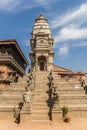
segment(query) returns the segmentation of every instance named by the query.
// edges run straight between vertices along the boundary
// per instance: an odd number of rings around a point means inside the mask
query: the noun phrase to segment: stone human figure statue
[[[51,70],[48,77],[51,82],[53,80],[52,71],[53,70]]]
[[[23,96],[23,100],[25,104],[30,104],[31,102],[31,92],[30,91],[26,91],[26,92]]]
[[[81,79],[83,78],[81,76],[79,80],[80,82],[82,87],[85,87],[85,80]]]
[[[14,117],[15,119],[15,123],[19,124],[20,122],[20,109],[18,108],[13,108]]]

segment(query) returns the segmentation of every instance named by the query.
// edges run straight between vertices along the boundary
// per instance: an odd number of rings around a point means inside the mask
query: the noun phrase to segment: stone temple
[[[43,15],[42,12],[39,17],[35,19],[35,22],[33,26],[32,31],[30,42],[31,50],[29,53],[30,59],[31,60],[30,64],[30,68],[28,73],[25,73],[25,69],[28,64],[28,62],[26,58],[18,45],[16,40],[8,40],[0,41],[0,119],[10,119],[15,120],[16,123],[23,121],[26,121],[39,123],[43,123],[58,122],[63,120],[63,109],[64,107],[68,108],[68,116],[74,119],[75,118],[87,118],[87,89],[86,84],[87,82],[86,73],[82,72],[72,72],[71,70],[58,66],[54,65],[53,60],[54,57],[53,44],[55,44],[53,39],[50,27],[47,20]]]

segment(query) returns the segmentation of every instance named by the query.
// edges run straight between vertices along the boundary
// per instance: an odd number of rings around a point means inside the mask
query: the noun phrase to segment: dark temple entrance
[[[44,62],[40,62],[40,71],[44,71]]]
[[[41,56],[38,58],[39,70],[42,71],[46,71],[47,70],[46,57],[45,56]]]

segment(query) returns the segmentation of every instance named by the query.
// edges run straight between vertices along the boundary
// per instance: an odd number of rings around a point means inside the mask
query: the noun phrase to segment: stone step
[[[36,96],[38,94],[43,95],[47,95],[48,91],[46,90],[35,90],[34,93]]]
[[[14,88],[10,88],[7,90],[12,91],[12,90],[15,91],[25,91],[25,86],[24,88],[22,87],[12,87]]]
[[[82,94],[86,92],[83,90],[76,89],[68,90],[59,90],[58,88],[57,93],[60,94]]]
[[[39,78],[43,80],[48,80],[48,76],[44,75],[38,75],[37,74],[36,79],[40,79]]]
[[[41,81],[36,81],[37,86],[39,83],[41,85],[42,83],[42,87],[44,85],[48,85],[49,84],[48,80],[47,82],[45,81],[39,80]]]
[[[39,99],[35,98],[34,97],[34,102],[37,103],[37,102],[42,103],[47,103],[48,99],[44,100],[46,99],[42,99],[38,98]]]
[[[45,89],[49,88],[48,84],[44,84],[44,85],[40,83],[38,83],[35,87],[35,89],[41,89],[39,90],[44,89]]]
[[[77,105],[82,104],[80,105],[87,104],[87,98],[83,99],[85,98],[79,97],[75,97],[71,98],[70,96],[68,97],[66,97],[66,99],[65,97],[59,98],[59,104],[62,105],[60,104],[64,105],[68,105],[72,104],[75,105],[73,104]],[[64,100],[63,98],[64,98],[65,98]]]
[[[36,74],[49,74],[49,72],[45,71],[37,71]]]
[[[67,89],[71,88],[72,89],[76,87],[70,85],[64,84],[65,85],[61,84],[55,84],[53,85],[59,89],[61,88],[62,90],[63,88]],[[80,88],[79,86],[78,89]]]
[[[70,97],[71,98],[73,96],[77,98],[77,97],[81,97],[85,96],[85,93],[72,93],[74,94],[70,93],[63,93],[65,94],[61,93],[58,93],[59,98],[64,97]]]
[[[20,88],[27,86],[29,84],[27,83],[12,83],[11,82],[10,87],[22,87]]]
[[[4,98],[0,99],[0,104],[7,104],[5,105],[9,104],[13,104],[21,102],[23,102],[23,100],[21,99],[7,99]]]
[[[38,82],[35,86],[35,88],[39,88],[37,87],[42,88],[40,87],[44,88],[48,88],[49,86],[49,84],[45,82],[44,83],[40,82]]]
[[[31,122],[31,124],[36,124],[34,125],[38,124],[39,126],[39,124],[46,125],[50,125],[51,123],[51,121],[47,119],[48,120],[44,119],[46,120],[42,120],[32,119]]]
[[[58,83],[58,82],[63,83],[70,83],[65,80],[60,78],[57,79],[53,79],[53,82]]]
[[[32,110],[33,115],[48,115],[49,111],[49,109],[43,110],[45,109],[42,109],[38,110]]]
[[[40,110],[44,109],[45,111],[49,109],[49,107],[48,106],[43,104],[42,106],[37,104],[32,104],[32,110]]]
[[[34,91],[37,92],[37,91],[40,92],[40,91],[45,92],[50,88],[48,87],[43,87],[37,86],[39,87],[35,87]]]
[[[78,104],[76,105],[71,105],[67,106],[69,107],[69,110],[84,110],[82,109],[87,110],[87,104],[82,104],[84,105]]]
[[[11,90],[3,90],[2,93],[2,95],[8,95],[12,96],[13,95],[23,95],[24,93],[24,91],[22,90],[13,90],[15,91]],[[1,95],[1,94],[0,93],[0,95]]]
[[[49,120],[49,116],[47,115],[38,115],[34,114],[36,115],[32,114],[31,118],[33,119],[31,120]]]
[[[21,102],[23,102],[23,100],[10,100],[6,101],[7,100],[3,101],[0,101],[1,106],[2,105],[6,105],[10,104],[15,106],[16,105],[17,105]]]
[[[31,114],[31,107],[28,105],[29,106],[25,105],[24,105],[21,111],[21,114]]]
[[[42,100],[44,101],[40,100],[42,101],[36,100],[33,102],[33,106],[35,105],[39,105],[46,106],[48,105],[47,99],[46,101]]]
[[[37,92],[39,93],[34,93],[35,98],[39,99],[37,98],[41,99],[39,98],[43,99],[41,98],[47,98],[49,95],[45,93],[43,93],[45,94],[41,93]]]
[[[70,91],[73,90],[71,91],[76,90],[76,91],[79,90],[85,90],[81,87],[77,88],[70,86],[65,86],[67,87],[64,86],[60,87],[62,86],[57,86],[57,90],[64,90],[62,91],[66,90]]]
[[[39,94],[35,95],[35,99],[34,97],[33,101],[36,100],[40,100],[38,99],[43,100],[41,99],[46,100],[50,97],[47,95],[37,95]]]
[[[36,97],[32,100],[34,101],[35,100],[40,100],[38,99],[42,100],[43,97],[44,100],[48,100],[49,96],[44,96],[42,95],[38,96],[39,95],[35,96]]]
[[[45,92],[46,93],[49,89],[49,87],[38,87],[33,90],[36,92],[38,91],[39,92]]]
[[[44,97],[48,97],[48,91],[44,92],[46,91],[35,91],[34,94],[35,97],[40,97],[40,98]]]
[[[79,94],[69,95],[65,94],[67,95],[62,96],[64,95],[58,97],[61,99],[70,99],[68,98],[73,99],[81,99],[79,98],[83,99],[87,99],[87,96],[85,94],[81,94],[77,95]]]
[[[0,99],[3,99],[1,98],[6,99],[21,99],[22,97],[22,95],[11,95],[13,96],[7,95],[0,95]]]
[[[0,112],[1,112],[13,111],[14,106],[16,108],[18,108],[18,104],[1,104],[0,102]]]
[[[61,76],[56,74],[54,71],[53,76],[54,77],[61,78]]]
[[[58,96],[68,96],[66,95],[70,96],[72,95],[75,96],[85,96],[85,92],[81,91],[64,91],[62,92],[58,91]]]
[[[48,109],[49,107],[48,108],[48,103],[42,103],[32,102],[32,109],[39,109],[37,110],[44,109]]]
[[[38,76],[37,75],[36,80],[48,80],[48,77],[44,76],[40,76],[42,75]]]
[[[48,103],[44,102],[33,102],[32,105],[32,109],[35,108],[33,109],[38,108],[39,110],[39,108],[43,109],[41,108],[48,108]]]
[[[7,104],[5,105],[10,104],[15,104],[21,102],[23,102],[23,100],[22,96],[18,95],[17,97],[17,95],[13,95],[13,96],[8,95],[2,96],[4,95],[1,96],[0,94],[0,104]]]
[[[14,90],[12,91],[16,90],[20,91],[18,90],[22,91],[25,90],[25,89],[27,85],[26,86],[22,86],[18,85],[19,86],[15,85],[17,86],[11,86],[6,89],[2,89],[5,90]]]
[[[55,86],[56,85],[59,86],[57,85],[63,86],[61,85],[69,86],[73,86],[75,85],[65,82],[53,82]]]
[[[87,118],[87,105],[82,104],[84,105],[79,105],[75,106],[77,105],[71,106],[69,106],[69,114],[71,117],[72,118],[78,118],[82,119],[83,118]]]
[[[36,84],[48,84],[50,82],[48,81],[42,80],[38,80],[37,79]]]

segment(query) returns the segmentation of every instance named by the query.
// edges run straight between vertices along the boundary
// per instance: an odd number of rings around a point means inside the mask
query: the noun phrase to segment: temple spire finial
[[[43,16],[42,10],[40,13],[40,16]]]

